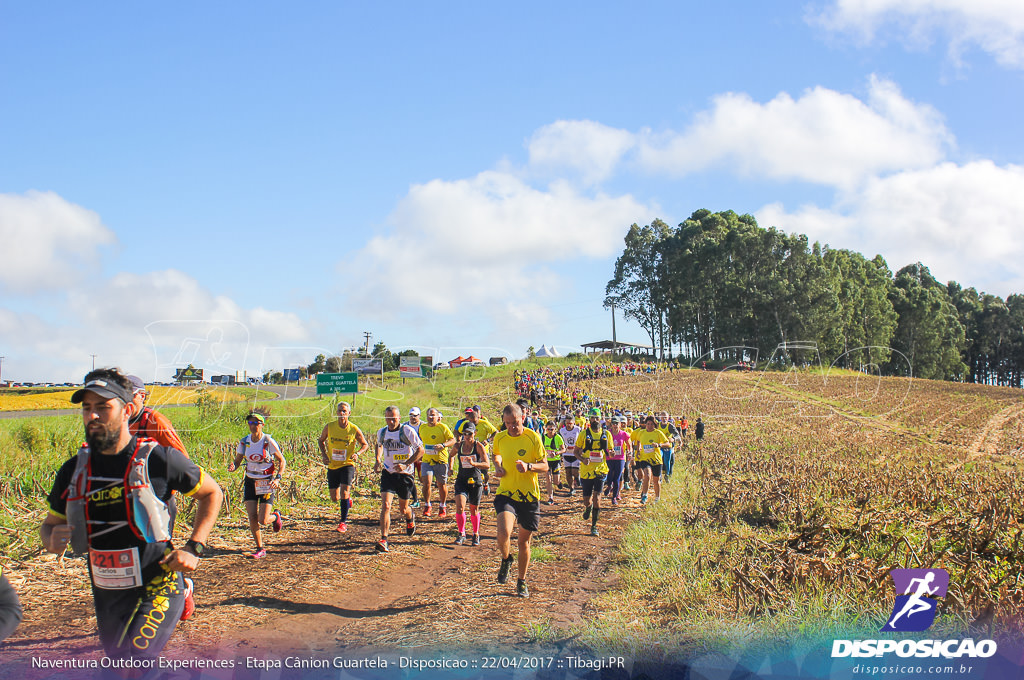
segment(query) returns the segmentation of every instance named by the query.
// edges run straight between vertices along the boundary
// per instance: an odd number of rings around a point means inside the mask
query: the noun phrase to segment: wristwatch
[[[184,548],[192,552],[196,556],[202,558],[206,551],[206,545],[197,541],[190,539],[185,544]]]

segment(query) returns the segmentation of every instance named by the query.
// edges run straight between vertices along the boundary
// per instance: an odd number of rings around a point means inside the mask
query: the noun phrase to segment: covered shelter
[[[604,340],[581,344],[581,346],[588,355],[591,351],[595,353],[623,350],[632,353],[639,351],[653,352],[655,348],[651,345],[636,343],[632,343],[620,342],[612,340]]]

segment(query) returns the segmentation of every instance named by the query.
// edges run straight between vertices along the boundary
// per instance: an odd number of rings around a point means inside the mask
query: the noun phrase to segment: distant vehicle
[[[437,370],[446,369],[449,367],[447,363],[441,362],[438,363],[433,366],[433,370]]]
[[[227,386],[236,384],[235,376],[231,375],[216,375],[211,377],[210,384],[218,385]]]

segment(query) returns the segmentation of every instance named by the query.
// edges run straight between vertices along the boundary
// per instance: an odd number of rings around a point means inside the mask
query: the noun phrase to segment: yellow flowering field
[[[65,390],[43,391],[36,392],[31,390],[18,392],[6,391],[0,393],[0,411],[21,411],[63,409],[74,408],[70,401],[75,389],[69,388]],[[195,403],[199,396],[201,387],[175,387],[149,386],[150,396],[147,404],[154,407],[167,404],[180,404]],[[231,388],[216,386],[208,386],[204,389],[215,399],[220,402],[243,401],[252,397],[254,390],[250,388]],[[265,392],[260,395],[264,398],[271,395]]]

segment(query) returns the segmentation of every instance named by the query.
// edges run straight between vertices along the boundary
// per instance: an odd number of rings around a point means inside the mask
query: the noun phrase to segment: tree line
[[[857,252],[810,243],[807,236],[758,226],[753,215],[699,210],[675,228],[658,219],[645,226],[631,225],[606,290],[605,307],[613,306],[644,327],[659,355],[691,362],[700,360],[799,363],[817,359],[846,368],[876,370],[888,374],[1022,387],[1024,363],[1024,296],[1015,293],[1005,299],[951,282],[942,285],[921,262],[908,265],[893,274],[880,254],[870,259]]]

